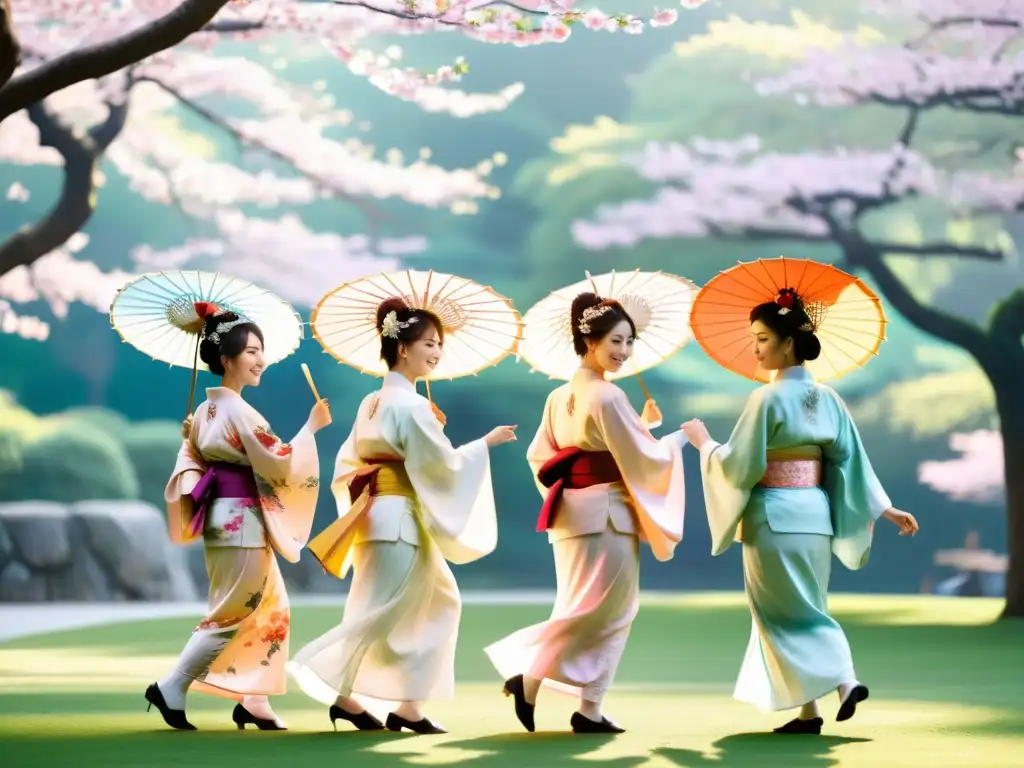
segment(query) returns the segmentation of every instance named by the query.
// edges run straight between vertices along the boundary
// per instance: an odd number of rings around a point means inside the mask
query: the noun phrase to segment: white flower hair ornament
[[[612,308],[607,305],[602,306],[595,306],[589,307],[582,312],[578,328],[581,334],[585,335],[590,334],[592,330],[590,324],[594,320],[604,315]]]
[[[385,317],[382,324],[381,336],[398,340],[400,331],[406,329],[412,324],[419,322],[419,318],[414,316],[410,318],[407,322],[399,322],[396,311],[392,310]]]
[[[220,347],[222,336],[227,333],[236,326],[250,322],[247,318],[239,317],[238,319],[219,323],[215,328],[214,332],[208,334],[207,338]]]

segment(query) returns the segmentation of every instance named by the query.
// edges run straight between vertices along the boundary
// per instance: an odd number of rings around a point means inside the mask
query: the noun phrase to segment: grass
[[[825,701],[826,737],[778,737],[763,733],[788,718],[788,713],[763,713],[731,699],[731,688],[749,633],[749,619],[741,595],[690,595],[649,601],[642,609],[605,710],[629,730],[617,738],[573,736],[567,729],[574,702],[560,694],[541,695],[535,735],[522,732],[481,648],[504,633],[546,616],[546,608],[530,606],[466,607],[460,639],[457,698],[429,705],[428,713],[452,731],[435,737],[355,732],[345,723],[333,734],[323,707],[296,691],[273,701],[291,730],[285,733],[237,732],[230,720],[230,703],[200,694],[189,696],[189,718],[202,730],[185,734],[166,729],[156,712],[146,713],[142,690],[172,663],[195,620],[159,620],[52,634],[0,644],[0,763],[7,768],[27,766],[212,766],[227,763],[285,768],[291,763],[359,768],[467,764],[477,768],[546,767],[649,768],[883,766],[982,766],[992,768],[1022,764],[1011,755],[1024,749],[1024,622],[992,622],[1001,606],[989,600],[836,596],[831,604],[848,632],[860,677],[871,686],[872,697],[849,723],[834,723],[835,699]],[[336,622],[339,610],[308,608],[293,612],[293,650]]]

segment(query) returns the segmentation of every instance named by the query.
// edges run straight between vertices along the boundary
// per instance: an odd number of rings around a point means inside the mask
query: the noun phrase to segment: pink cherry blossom
[[[983,504],[1003,502],[1004,493],[1004,458],[1001,434],[994,430],[981,430],[970,433],[950,435],[950,449],[961,455],[954,459],[926,461],[920,464],[918,470],[918,481],[958,501],[969,501]]]
[[[312,302],[326,283],[394,267],[427,247],[422,237],[383,238],[309,231],[297,216],[274,216],[277,206],[301,206],[330,196],[374,215],[366,201],[399,198],[416,205],[473,213],[478,202],[501,194],[486,178],[496,161],[485,157],[472,168],[448,169],[429,162],[429,150],[407,161],[396,149],[378,149],[353,134],[371,126],[337,104],[319,82],[301,86],[279,76],[288,56],[266,66],[241,56],[217,55],[222,41],[258,41],[268,51],[284,41],[292,58],[326,50],[336,61],[383,92],[431,112],[466,118],[508,109],[525,90],[522,82],[512,82],[491,93],[474,93],[458,87],[468,79],[469,64],[460,58],[425,67],[403,62],[400,47],[375,45],[383,37],[453,32],[484,42],[522,46],[566,42],[575,28],[633,34],[676,22],[677,11],[658,11],[648,20],[632,15],[609,16],[596,9],[577,10],[575,0],[523,0],[507,4],[481,0],[340,0],[330,3],[295,0],[233,0],[209,24],[175,48],[159,52],[125,70],[59,90],[45,100],[45,118],[87,143],[94,132],[116,125],[113,143],[94,149],[105,160],[94,180],[100,199],[107,175],[118,174],[143,199],[168,206],[213,226],[215,234],[160,251],[140,242],[126,259],[137,271],[193,265],[234,270],[237,275],[274,282],[284,295],[300,304]],[[34,0],[13,5],[13,21],[24,55],[16,77],[83,46],[103,42],[161,18],[178,7],[180,0]],[[0,330],[42,339],[49,332],[45,320],[18,315],[13,304],[45,301],[58,319],[66,315],[69,303],[77,300],[104,312],[115,289],[135,272],[120,270],[104,273],[88,261],[88,237],[79,233],[55,250],[0,276]],[[24,111],[0,121],[0,161],[14,166],[63,165],[64,156],[41,140],[39,125]],[[211,149],[203,150],[204,137],[184,131],[178,121],[182,108],[210,123],[242,150],[243,163],[226,162]],[[16,180],[5,188],[8,201],[26,201],[33,190]],[[241,102],[252,107],[244,120],[218,112],[218,105]],[[242,213],[243,205],[260,209],[260,215]]]

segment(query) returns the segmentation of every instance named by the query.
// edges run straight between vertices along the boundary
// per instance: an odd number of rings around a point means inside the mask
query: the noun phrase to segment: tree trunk
[[[992,381],[1002,433],[1006,495],[1007,548],[1009,563],[1006,579],[1006,600],[1001,618],[1024,618],[1024,472],[1020,472],[1024,464],[1024,399],[1020,391],[1020,381],[1000,378]]]

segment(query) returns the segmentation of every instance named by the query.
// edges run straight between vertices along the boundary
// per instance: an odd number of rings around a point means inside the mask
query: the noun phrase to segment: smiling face
[[[420,338],[412,342],[399,344],[399,359],[408,374],[415,378],[424,378],[430,375],[436,368],[443,354],[443,343],[434,324],[429,322],[429,327]]]
[[[792,366],[794,362],[793,339],[789,338],[783,340],[765,324],[756,320],[751,324],[750,329],[752,341],[752,352],[763,370],[777,370]]]
[[[587,339],[587,345],[593,360],[599,368],[605,371],[618,372],[631,356],[633,349],[634,339],[631,326],[626,320],[621,320],[600,340]]]
[[[250,331],[244,347],[239,355],[233,358],[221,357],[225,372],[224,378],[241,386],[259,386],[262,373],[264,368],[263,345],[258,336]]]

